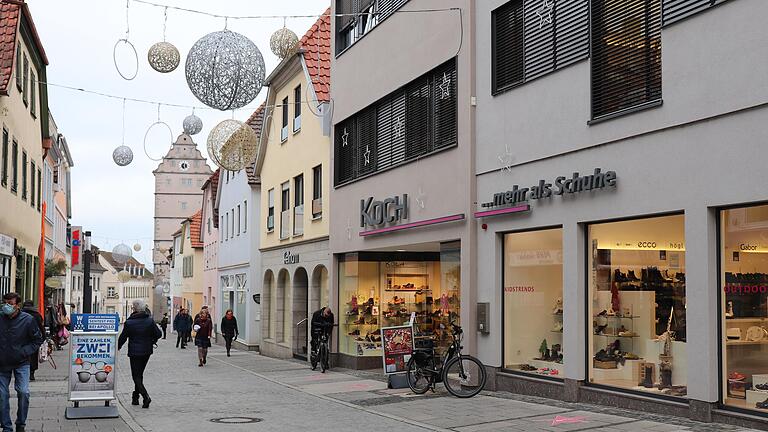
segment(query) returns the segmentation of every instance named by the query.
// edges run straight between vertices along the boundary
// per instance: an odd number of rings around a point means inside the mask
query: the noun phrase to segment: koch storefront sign
[[[375,201],[373,197],[360,200],[360,226],[364,228],[367,227],[375,228],[380,227],[386,224],[394,224],[408,219],[408,194],[402,194],[402,196],[397,196],[385,199],[381,201]]]

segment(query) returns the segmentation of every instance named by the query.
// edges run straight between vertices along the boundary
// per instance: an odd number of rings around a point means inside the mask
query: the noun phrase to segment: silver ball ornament
[[[124,264],[128,262],[132,256],[132,252],[130,247],[124,243],[120,243],[113,248],[112,253],[113,259],[120,264]]]
[[[142,248],[141,244],[137,243],[135,245],[134,243],[133,249],[134,251],[139,252],[143,249]]]
[[[131,278],[131,276],[129,272],[125,270],[121,270],[117,275],[119,281],[124,283],[129,281]]]
[[[114,163],[119,166],[127,166],[132,162],[133,158],[133,153],[130,147],[122,145],[114,149],[112,156]]]
[[[226,30],[211,33],[198,40],[189,51],[186,61],[185,70],[188,85],[193,94],[205,105],[221,110],[227,110],[241,108],[254,100],[262,89],[265,77],[265,64],[261,53],[256,45],[248,38],[238,33]]]
[[[186,134],[190,135],[194,135],[198,133],[202,130],[203,126],[202,120],[197,116],[195,114],[191,114],[184,119],[183,124],[183,129]]]
[[[180,54],[177,48],[173,44],[166,42],[158,42],[151,46],[147,55],[150,66],[155,70],[161,73],[169,73],[176,69],[180,63]]]
[[[243,169],[255,160],[259,147],[258,137],[250,126],[237,120],[224,120],[212,129],[209,135],[207,143],[208,153],[216,164],[221,168],[232,171],[238,171]]]
[[[284,59],[297,52],[298,45],[299,41],[298,37],[294,32],[287,28],[283,27],[272,34],[270,41],[270,48],[273,53],[280,58]]]

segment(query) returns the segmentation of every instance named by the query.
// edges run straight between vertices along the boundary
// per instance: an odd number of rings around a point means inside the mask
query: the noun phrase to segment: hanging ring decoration
[[[114,46],[113,51],[113,61],[116,69],[119,75],[124,79],[130,81],[136,78],[138,72],[139,64],[137,52],[133,44],[126,38],[123,38],[118,40]],[[135,61],[135,69],[132,75],[127,75],[123,73],[118,65],[117,58],[117,49],[121,42],[128,45],[131,49],[133,53]]]
[[[173,141],[173,133],[171,127],[166,123],[159,120],[155,122],[149,126],[145,133],[143,145],[144,145],[144,150],[145,154],[150,160],[157,161],[162,161],[163,157],[158,158],[154,158],[148,153],[147,148],[147,138],[150,132],[154,127],[162,125],[166,127],[169,133],[171,144]]]

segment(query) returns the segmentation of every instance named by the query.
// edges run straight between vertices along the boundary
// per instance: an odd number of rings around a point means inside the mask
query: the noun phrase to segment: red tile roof
[[[260,140],[264,119],[264,114],[266,105],[266,101],[258,107],[246,122],[254,131]],[[255,185],[261,183],[256,172],[256,160],[255,160],[245,168],[246,170],[249,185]]]
[[[203,242],[200,239],[200,234],[202,223],[202,210],[203,209],[199,210],[186,221],[190,221],[190,236],[191,244],[193,248],[203,248],[204,246]]]
[[[330,31],[331,29],[330,18],[331,11],[329,7],[318,20],[301,39],[299,44],[300,48],[304,51],[303,55],[317,98],[319,102],[330,102],[330,93],[331,45],[330,40],[331,36]]]
[[[19,4],[2,2],[0,5],[0,92],[7,95],[7,89],[13,73],[13,69],[15,53],[16,37],[21,8]]]
[[[45,65],[49,64],[48,59],[41,42],[27,4],[20,0],[3,0],[0,4],[0,94],[8,95],[8,86],[12,76],[15,57],[16,37],[18,33],[19,21],[19,17],[23,15],[33,37],[33,41],[40,56]]]

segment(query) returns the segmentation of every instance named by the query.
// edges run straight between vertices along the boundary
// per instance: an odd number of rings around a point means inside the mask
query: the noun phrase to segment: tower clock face
[[[191,164],[187,161],[182,161],[180,162],[179,163],[179,167],[182,171],[186,171],[189,169],[190,165]]]

